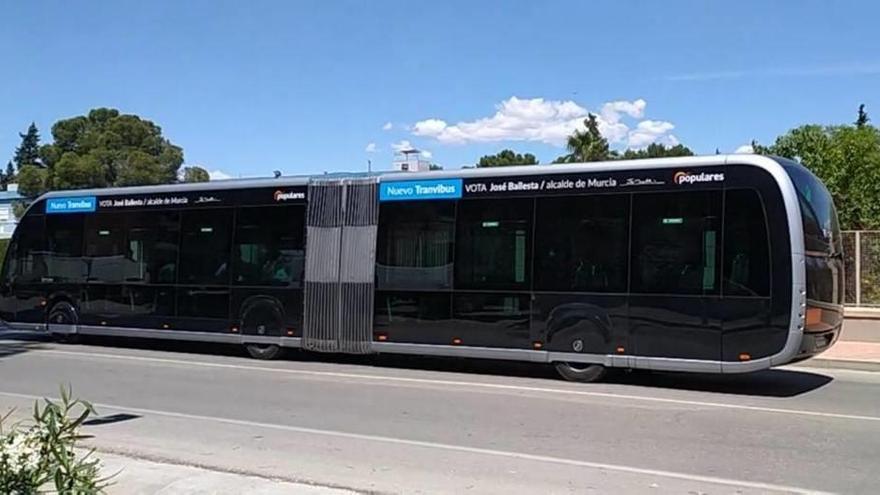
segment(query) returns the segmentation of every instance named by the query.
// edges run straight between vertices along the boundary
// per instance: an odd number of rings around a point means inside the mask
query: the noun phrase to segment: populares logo
[[[305,193],[301,192],[285,191],[279,190],[274,191],[274,201],[279,202],[293,200],[305,199]]]
[[[710,182],[719,182],[724,181],[724,173],[691,173],[680,171],[674,174],[673,181],[676,185]]]

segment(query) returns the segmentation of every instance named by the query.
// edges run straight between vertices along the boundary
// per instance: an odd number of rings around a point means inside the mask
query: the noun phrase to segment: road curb
[[[813,358],[791,365],[794,367],[817,368],[834,369],[841,369],[863,371],[880,372],[880,362],[852,360]]]

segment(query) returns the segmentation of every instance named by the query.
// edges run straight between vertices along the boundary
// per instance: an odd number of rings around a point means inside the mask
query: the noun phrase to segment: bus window
[[[235,284],[242,285],[300,287],[304,268],[304,207],[297,205],[241,208],[236,219],[235,246],[233,250],[234,264],[233,280]]]
[[[83,232],[83,216],[78,214],[67,214],[63,215],[46,215],[46,247],[47,275],[54,282],[81,282],[85,274],[85,265],[82,258]]]
[[[563,198],[541,198],[537,200],[535,253],[535,289],[541,291],[623,292],[627,291],[629,202],[629,195],[603,195]]]
[[[676,193],[637,194],[633,197],[632,243],[632,293],[689,294],[717,293],[719,285],[719,253],[718,232],[720,228],[721,191],[696,191]]]
[[[182,216],[179,280],[181,284],[216,285],[227,285],[229,280],[229,263],[232,215],[232,210],[224,208],[186,211]]]
[[[85,248],[84,257],[87,268],[87,281],[94,281],[110,283],[121,283],[123,279],[124,264],[128,258],[125,248],[125,215],[120,213],[105,213],[88,216],[85,221]]]
[[[804,167],[794,162],[782,161],[784,168],[793,182],[797,193],[801,211],[805,242],[805,249],[809,252],[827,254],[835,254],[842,251],[842,244],[838,235],[839,229],[837,215],[831,196],[823,184]]]
[[[453,251],[453,242],[455,223],[455,204],[447,201],[412,203],[407,202],[382,204],[378,231],[377,254],[377,283],[379,289],[448,289],[452,287]]]
[[[25,216],[16,227],[16,237],[14,254],[16,258],[15,266],[8,267],[17,281],[23,283],[34,282],[40,282],[42,278],[48,275],[48,265],[45,254],[44,243],[45,224],[43,216]]]
[[[176,280],[176,275],[180,226],[180,214],[176,212],[141,212],[128,215],[127,232],[128,230],[127,250],[130,257],[124,274],[126,282],[141,282],[151,284],[173,284]]]
[[[533,199],[516,199],[512,200],[488,200],[462,201],[459,205],[457,221],[455,261],[455,289],[477,289],[528,290],[530,286],[530,262],[531,230]]]
[[[756,190],[728,190],[725,194],[723,288],[724,295],[769,296],[770,288],[770,253],[766,220],[760,197]]]

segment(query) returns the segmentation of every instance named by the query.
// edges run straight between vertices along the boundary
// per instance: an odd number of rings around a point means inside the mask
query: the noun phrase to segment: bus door
[[[304,303],[303,348],[314,351],[362,354],[371,352],[373,312],[375,258],[378,217],[378,184],[376,179],[312,180],[309,185],[306,228],[307,232]]]
[[[635,345],[635,354],[641,356],[719,361],[721,356],[721,318],[710,310],[713,303],[719,299],[721,244],[720,238],[722,194],[721,190],[698,190],[681,192],[636,194],[633,199],[631,267],[631,294],[629,300],[630,335]]]

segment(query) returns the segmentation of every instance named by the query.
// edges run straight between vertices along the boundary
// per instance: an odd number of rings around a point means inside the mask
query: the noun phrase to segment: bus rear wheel
[[[256,359],[269,360],[277,359],[283,355],[284,350],[281,346],[273,344],[247,344],[246,349],[250,356]]]
[[[557,371],[564,379],[570,381],[588,383],[600,381],[604,378],[607,372],[607,368],[601,364],[581,363],[558,362],[554,364]]]
[[[70,332],[71,328],[77,324],[78,319],[75,307],[70,303],[66,301],[62,301],[53,305],[48,314],[47,319],[47,329],[53,339],[61,343],[73,344],[77,344],[81,342],[80,335]]]

